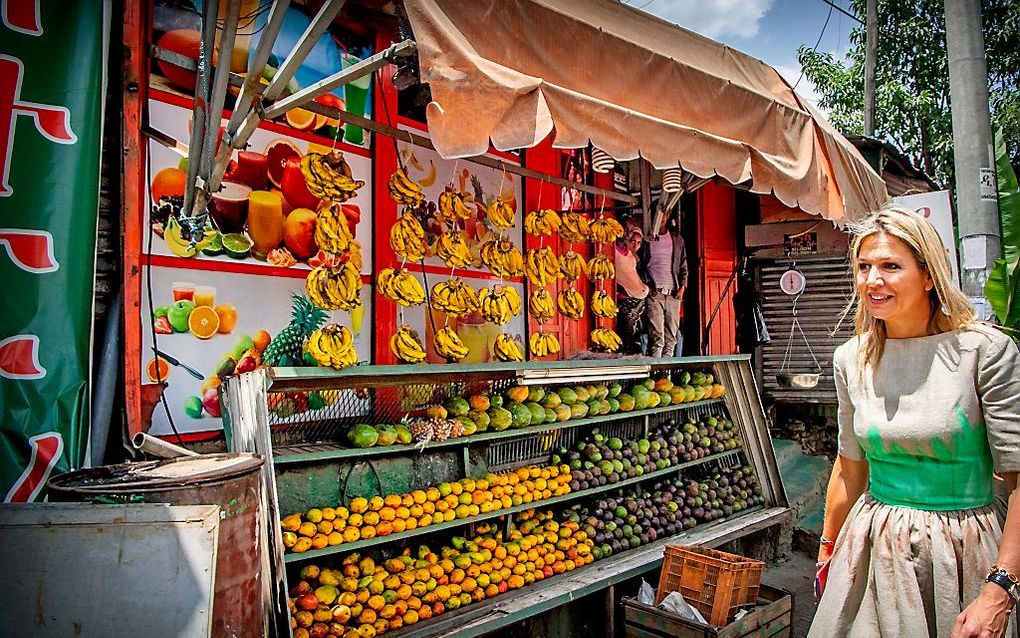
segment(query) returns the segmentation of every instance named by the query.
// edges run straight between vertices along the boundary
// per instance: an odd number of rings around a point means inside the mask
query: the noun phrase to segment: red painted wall
[[[697,192],[698,227],[701,231],[698,240],[701,265],[699,274],[701,287],[701,329],[703,330],[716,306],[737,263],[737,234],[735,189],[713,183],[709,183]],[[736,320],[733,302],[736,282],[728,290],[716,316],[708,336],[707,354],[717,355],[736,354]]]

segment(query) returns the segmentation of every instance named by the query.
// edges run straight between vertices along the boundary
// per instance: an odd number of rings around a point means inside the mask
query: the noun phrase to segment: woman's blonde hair
[[[855,333],[861,337],[860,359],[859,363],[862,371],[868,366],[877,368],[883,353],[887,334],[885,322],[872,316],[865,303],[860,303],[856,281],[859,254],[864,240],[876,234],[885,234],[899,239],[910,249],[918,264],[932,280],[933,286],[929,293],[930,308],[926,334],[931,335],[954,330],[975,323],[978,318],[968,299],[952,280],[952,270],[945,248],[936,230],[926,219],[914,212],[899,206],[889,205],[871,215],[862,222],[851,226],[854,237],[850,247],[851,276],[854,280],[851,299],[841,316],[838,325],[854,310]]]

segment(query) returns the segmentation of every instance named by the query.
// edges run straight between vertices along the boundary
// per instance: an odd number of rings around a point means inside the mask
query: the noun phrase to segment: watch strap
[[[1014,576],[1012,579],[1006,570],[1002,569],[997,569],[989,573],[986,578],[986,582],[993,583],[1003,588],[1015,603],[1020,604],[1020,586]]]

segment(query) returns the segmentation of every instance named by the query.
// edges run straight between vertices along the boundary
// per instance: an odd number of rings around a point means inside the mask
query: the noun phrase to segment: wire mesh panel
[[[515,467],[531,464],[548,464],[553,451],[559,447],[570,448],[589,436],[593,428],[568,428],[550,431],[523,431],[520,437],[491,444],[486,451],[486,461],[490,471]],[[596,427],[605,437],[636,438],[641,436],[643,429],[643,417],[636,417],[628,419],[599,423]]]

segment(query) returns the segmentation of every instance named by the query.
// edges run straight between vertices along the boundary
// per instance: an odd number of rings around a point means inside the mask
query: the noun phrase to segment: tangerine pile
[[[570,493],[570,468],[564,466],[530,466],[499,474],[490,473],[476,479],[467,478],[454,482],[447,482],[401,494],[354,498],[346,506],[313,508],[304,513],[291,514],[281,519],[285,551],[297,553],[388,535],[431,525],[462,519]]]
[[[326,636],[345,638],[368,638],[416,623],[586,565],[594,561],[593,540],[573,521],[557,522],[551,512],[537,513],[531,509],[521,515],[506,537],[487,525],[479,525],[479,534],[472,539],[456,537],[436,554],[423,544],[414,556],[409,548],[401,555],[378,563],[355,552],[344,558],[339,569],[321,568],[315,565],[305,566],[300,573],[301,580],[291,589],[289,603],[294,638],[322,638]]]

